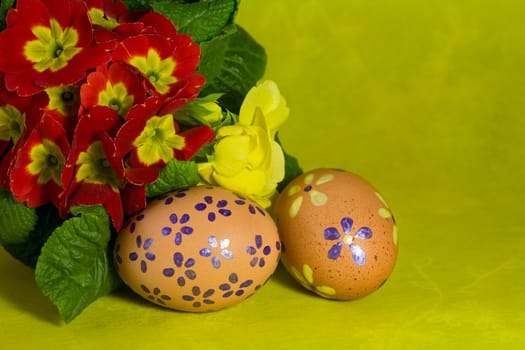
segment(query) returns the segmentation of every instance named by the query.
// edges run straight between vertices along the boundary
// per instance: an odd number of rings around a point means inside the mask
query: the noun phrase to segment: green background
[[[517,349],[525,345],[525,216],[522,209],[525,198],[525,141],[525,2],[519,0],[437,1],[339,0],[243,0],[237,19],[266,49],[269,59],[266,77],[277,82],[291,109],[291,116],[280,132],[285,149],[299,158],[305,170],[321,167],[345,168],[368,179],[382,194],[396,215],[401,242],[397,266],[386,285],[368,297],[350,302],[328,301],[301,290],[282,269],[255,296],[232,308],[210,314],[189,314],[160,309],[125,291],[98,300],[70,325],[63,325],[51,303],[37,291],[32,272],[8,256],[4,251],[0,251],[0,343],[2,348],[84,348],[185,349],[211,347],[218,349],[257,348],[280,349],[413,349],[491,349],[496,348]]]

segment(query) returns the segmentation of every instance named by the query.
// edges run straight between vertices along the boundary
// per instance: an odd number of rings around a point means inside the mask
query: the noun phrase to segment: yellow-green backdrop
[[[525,2],[518,0],[403,0],[244,0],[237,19],[267,50],[269,60],[266,77],[277,82],[291,109],[291,115],[280,135],[286,149],[299,158],[304,168],[331,167],[344,168],[362,175],[378,188],[393,209],[399,226],[400,248],[398,262],[391,278],[377,293],[353,302],[335,302],[316,297],[299,288],[282,269],[254,296],[236,307],[209,314],[186,314],[160,309],[127,292],[100,298],[68,326],[61,324],[53,306],[37,291],[31,271],[9,257],[4,251],[0,251],[0,347],[6,349],[85,349],[89,348],[176,349],[418,349],[518,349],[525,344],[525,217],[522,204],[525,200],[525,23]]]

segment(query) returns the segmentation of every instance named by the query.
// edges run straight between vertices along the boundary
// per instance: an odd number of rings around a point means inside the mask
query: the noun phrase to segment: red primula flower
[[[127,65],[119,62],[108,65],[102,65],[98,67],[96,72],[89,74],[87,78],[87,83],[82,85],[80,92],[80,98],[83,109],[88,109],[96,105],[106,106],[115,110],[123,120],[132,105],[144,103],[146,93],[141,82],[141,78]]]
[[[45,94],[47,95],[48,101],[46,108],[46,113],[53,114],[54,118],[64,127],[70,140],[78,119],[78,114],[80,103],[80,84],[75,84],[73,85],[62,85],[45,89]]]
[[[94,27],[94,40],[99,44],[103,44],[107,50],[111,50],[117,45],[117,41],[127,37],[140,34],[144,28],[144,24],[138,20],[144,15],[145,11],[129,11],[124,3],[119,0],[85,0],[88,7],[88,13]]]
[[[119,131],[115,139],[118,157],[128,156],[127,161],[131,167],[138,167],[163,166],[171,159],[189,160],[202,145],[212,140],[214,133],[210,127],[204,125],[179,133],[179,127],[171,113],[158,115],[163,106],[162,99],[154,97],[148,99],[144,105],[137,105],[131,108],[125,122]]]
[[[62,181],[65,189],[60,198],[60,208],[62,216],[66,216],[72,206],[79,205],[93,205],[102,204],[111,218],[115,228],[120,229],[124,215],[120,190],[123,186],[125,173],[122,158],[117,156],[115,145],[112,138],[120,125],[120,119],[115,110],[104,106],[95,106],[86,114],[80,117],[74,133],[71,149],[62,174]]]
[[[199,62],[200,56],[200,49],[198,45],[192,42],[191,37],[185,35],[177,34],[170,38],[161,35],[153,34],[143,34],[125,39],[116,47],[112,54],[113,61],[122,61],[136,68],[145,79],[147,90],[152,95],[176,95],[186,84],[189,79],[197,74],[195,70]]]
[[[9,188],[9,173],[19,145],[23,143],[26,135],[31,131],[40,120],[42,116],[42,109],[47,102],[45,94],[40,94],[30,97],[20,97],[15,93],[7,90],[3,82],[3,74],[0,74],[0,186]]]
[[[30,207],[37,207],[46,203],[50,200],[58,207],[58,196],[62,189],[61,175],[69,150],[69,145],[66,132],[60,123],[50,114],[45,114],[38,125],[34,128],[19,150],[10,175],[11,184],[11,190],[17,201],[24,202]]]
[[[109,54],[101,47],[94,45],[92,27],[87,12],[86,4],[81,0],[17,0],[16,8],[9,11],[6,19],[7,27],[0,35],[0,71],[5,72],[5,80],[7,88],[12,91],[16,90],[21,95],[31,95],[50,87],[73,84],[85,77],[87,71],[109,60]]]

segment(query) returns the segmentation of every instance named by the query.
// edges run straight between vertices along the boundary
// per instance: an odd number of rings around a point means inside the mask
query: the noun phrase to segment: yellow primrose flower
[[[199,163],[199,172],[202,179],[208,183],[221,186],[246,196],[255,201],[264,208],[268,208],[271,204],[271,198],[275,195],[277,185],[284,179],[284,155],[281,147],[274,139],[276,131],[288,117],[289,110],[275,83],[271,81],[265,81],[250,90],[246,96],[241,107],[238,123],[219,128],[216,133],[216,142],[214,152],[207,163]]]

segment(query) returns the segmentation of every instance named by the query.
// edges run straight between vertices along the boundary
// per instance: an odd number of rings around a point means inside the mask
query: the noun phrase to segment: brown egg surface
[[[281,193],[274,207],[277,224],[283,247],[281,261],[290,274],[306,288],[325,298],[344,300],[350,300],[367,295],[379,288],[387,279],[393,270],[397,255],[397,230],[394,217],[387,204],[375,189],[361,177],[346,171],[331,169],[316,169],[303,174],[289,183]]]
[[[175,192],[154,200],[142,211],[133,217],[117,236],[114,253],[115,265],[123,281],[134,291],[143,297],[161,306],[183,311],[201,312],[217,310],[240,303],[260,288],[274,272],[279,261],[281,245],[274,221],[266,211],[251,201],[226,189],[202,186]]]

